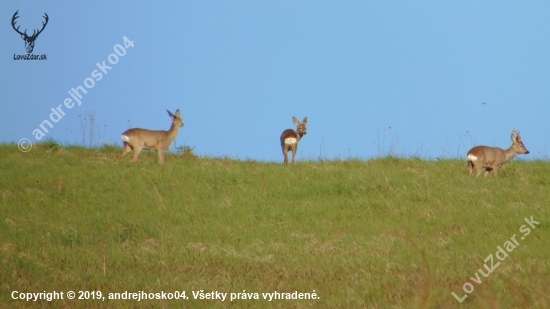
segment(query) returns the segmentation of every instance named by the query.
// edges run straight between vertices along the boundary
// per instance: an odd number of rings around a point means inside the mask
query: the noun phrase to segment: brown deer
[[[180,117],[180,112],[178,108],[174,116],[170,111],[167,111],[172,120],[172,125],[168,131],[155,131],[138,128],[133,128],[126,131],[121,136],[124,146],[124,150],[117,156],[117,162],[120,162],[121,158],[133,149],[134,151],[132,162],[136,163],[139,154],[142,149],[153,150],[157,150],[160,164],[164,164],[164,154],[169,148],[172,143],[177,137],[180,128],[185,125]]]
[[[292,130],[293,129],[288,129],[282,132],[280,139],[282,149],[284,156],[284,164],[288,164],[288,152],[292,150],[292,164],[295,164],[295,159],[298,147],[298,144],[303,136],[307,134],[307,117],[304,118],[302,122],[299,122],[297,118],[293,117],[293,122],[297,127],[296,131]]]
[[[523,144],[520,133],[514,129],[511,138],[513,143],[511,147],[506,150],[497,147],[479,146],[474,147],[468,152],[467,156],[469,175],[470,177],[475,166],[476,170],[476,178],[480,175],[483,169],[485,168],[484,178],[488,175],[491,170],[494,172],[494,176],[498,178],[498,169],[504,164],[509,162],[519,154],[529,154],[529,152]]]

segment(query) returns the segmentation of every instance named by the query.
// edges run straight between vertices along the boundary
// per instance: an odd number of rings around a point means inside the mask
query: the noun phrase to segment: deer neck
[[[178,134],[180,127],[174,123],[173,122],[168,132],[168,137],[169,135],[170,139],[175,140]]]
[[[507,149],[503,151],[504,155],[506,161],[504,162],[508,162],[510,161],[518,155],[516,151],[514,149],[514,144]]]
[[[295,132],[297,136],[297,142],[299,142],[303,136],[304,134],[299,132],[299,130],[296,130]]]

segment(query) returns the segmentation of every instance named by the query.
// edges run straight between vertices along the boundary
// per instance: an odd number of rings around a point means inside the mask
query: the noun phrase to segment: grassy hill
[[[168,155],[164,167],[157,163],[156,153],[142,152],[137,165],[129,163],[130,157],[116,165],[117,148],[86,149],[43,144],[24,154],[14,145],[0,145],[0,306],[64,308],[111,307],[219,308],[226,307],[335,308],[550,308],[550,210],[550,163],[543,161],[515,161],[501,168],[498,178],[468,178],[466,161],[455,160],[429,161],[410,159],[384,158],[365,161],[298,162],[295,167],[273,163]],[[185,291],[187,300],[109,300],[109,293],[122,293],[126,291],[150,293]],[[64,300],[13,301],[14,293],[65,292]],[[193,298],[201,290],[205,292],[227,293],[225,301]],[[280,297],[293,297],[295,291],[318,299],[293,300],[264,298],[263,292]],[[67,300],[67,291],[101,291],[79,295],[89,300]],[[486,277],[477,270],[488,273],[484,265],[489,254],[493,256],[494,270]],[[499,247],[511,249],[503,260],[497,259]],[[532,229],[523,218],[539,221]],[[460,303],[452,294],[469,296]],[[511,247],[513,234],[518,245]]]

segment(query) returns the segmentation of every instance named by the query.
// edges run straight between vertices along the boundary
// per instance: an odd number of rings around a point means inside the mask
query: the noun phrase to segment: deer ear
[[[181,110],[177,109],[175,115],[176,117],[180,117],[180,111]]]
[[[299,126],[299,120],[297,118],[293,117],[293,123],[297,126]]]
[[[511,139],[513,143],[517,143],[517,138],[514,134],[513,132],[511,135]]]
[[[168,113],[171,118],[175,118],[175,117],[168,109],[167,111]]]
[[[305,117],[303,121],[303,123],[307,123],[307,117]]]

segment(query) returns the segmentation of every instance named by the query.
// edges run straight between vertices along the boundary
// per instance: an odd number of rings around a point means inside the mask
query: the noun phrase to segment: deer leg
[[[288,150],[286,146],[283,146],[284,163],[284,164],[288,164]]]
[[[124,148],[122,152],[117,156],[117,163],[120,162],[121,158],[131,151],[132,149],[132,148],[128,143],[124,142]]]
[[[136,163],[140,152],[141,152],[142,148],[135,147],[134,150],[133,158],[132,159],[132,163]]]
[[[496,160],[495,160],[492,165],[491,169],[492,169],[494,173],[494,177],[497,178],[498,178],[498,171],[499,165],[496,164]]]
[[[296,162],[295,159],[297,151],[298,146],[297,145],[296,143],[292,148],[292,164],[294,164],[295,166]]]
[[[476,173],[475,177],[479,177],[482,172],[482,168],[483,170],[482,166],[478,165],[477,167],[476,165]]]
[[[164,156],[165,150],[161,148],[158,148],[159,163],[162,164],[164,164]]]
[[[474,165],[472,161],[468,161],[468,175],[470,178],[474,167]]]
[[[484,177],[488,177],[487,176],[492,169],[488,167],[489,168],[486,168],[484,175]]]

